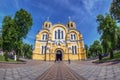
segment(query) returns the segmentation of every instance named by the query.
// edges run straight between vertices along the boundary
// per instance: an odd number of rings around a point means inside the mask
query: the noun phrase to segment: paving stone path
[[[42,74],[53,65],[53,62],[43,62],[43,63],[39,65],[27,66],[15,68],[0,68],[0,80],[36,80],[37,77]]]
[[[0,63],[0,80],[83,80],[83,78],[87,80],[120,80],[120,64],[113,65],[103,64],[92,64],[91,62],[87,63],[87,61],[72,61],[69,65],[68,62],[63,62],[57,63],[59,62],[54,63],[54,62],[35,61],[31,60],[32,61],[29,61],[25,64],[6,64]]]
[[[66,65],[77,73],[82,76],[87,80],[120,80],[120,66],[116,65],[118,66],[115,65],[103,66],[98,65],[100,66],[96,65],[93,65],[81,64],[73,62],[70,64],[66,63]]]
[[[67,65],[62,62],[57,62],[49,69],[36,80],[86,80],[84,78],[77,74],[66,66]]]

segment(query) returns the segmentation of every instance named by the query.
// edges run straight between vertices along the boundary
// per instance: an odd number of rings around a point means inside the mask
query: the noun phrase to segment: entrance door
[[[59,49],[56,54],[56,60],[59,61],[59,60],[62,61],[62,53]]]

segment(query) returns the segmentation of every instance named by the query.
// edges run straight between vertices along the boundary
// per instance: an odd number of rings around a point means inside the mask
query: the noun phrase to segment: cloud
[[[87,11],[90,12],[94,6],[94,5],[96,1],[90,0],[83,0],[84,6]]]

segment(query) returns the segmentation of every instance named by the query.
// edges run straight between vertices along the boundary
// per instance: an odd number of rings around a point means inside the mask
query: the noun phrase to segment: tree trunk
[[[16,51],[17,53],[16,57],[17,55],[17,61],[19,61],[19,51],[18,50]]]
[[[113,51],[112,49],[110,52],[110,59],[113,59],[114,58]]]
[[[102,56],[103,55],[99,54],[99,60],[102,60]]]
[[[8,51],[6,50],[4,54],[5,61],[8,61]]]

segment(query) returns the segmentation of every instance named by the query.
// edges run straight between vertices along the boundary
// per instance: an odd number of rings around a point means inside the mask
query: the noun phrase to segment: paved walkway
[[[78,74],[84,77],[85,79],[90,80],[120,80],[120,65],[108,65],[110,66],[103,64],[105,65],[100,65],[86,64],[81,64],[78,62],[73,62],[70,64],[66,63],[67,66],[73,70]],[[83,62],[81,63],[85,63],[87,62]]]
[[[104,64],[94,64],[89,61],[72,61],[71,64],[68,64],[68,62],[59,62],[61,63],[55,62],[57,63],[52,62],[36,61],[28,61],[27,64],[1,64],[0,62],[0,80],[83,80],[82,76],[83,77],[87,80],[120,80],[120,64],[111,65],[106,63]]]
[[[43,63],[39,65],[40,64],[36,65],[28,66],[13,68],[0,68],[0,80],[36,80],[37,77],[42,74],[53,65],[53,62],[48,63],[50,62],[45,62]]]
[[[77,74],[72,70],[67,67],[63,62],[57,62],[43,74],[40,76],[39,77],[37,80],[86,80],[84,78]]]

